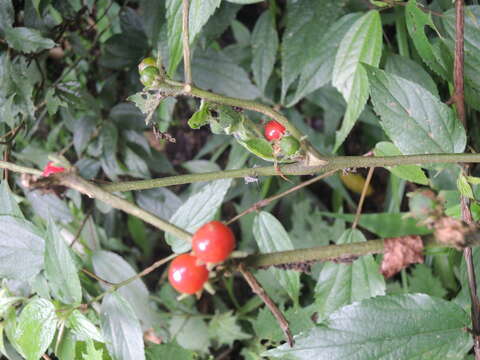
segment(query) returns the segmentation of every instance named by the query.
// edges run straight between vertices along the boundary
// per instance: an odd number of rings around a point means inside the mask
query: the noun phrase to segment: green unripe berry
[[[143,85],[147,87],[148,87],[152,86],[159,75],[160,74],[158,69],[157,68],[152,66],[149,66],[145,68],[140,72],[140,80]]]
[[[152,57],[148,57],[144,59],[143,59],[139,65],[138,66],[139,73],[141,73],[145,68],[150,67],[157,67],[157,65],[156,60]]]
[[[285,156],[290,156],[294,154],[298,151],[300,147],[300,143],[299,142],[295,137],[291,136],[285,136],[281,138],[280,142],[280,146],[282,151]]]

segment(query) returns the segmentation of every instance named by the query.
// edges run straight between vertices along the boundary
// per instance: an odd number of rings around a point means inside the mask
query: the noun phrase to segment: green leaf
[[[104,342],[103,336],[101,334],[98,328],[84,315],[78,310],[74,310],[68,318],[67,321],[67,325],[72,331],[80,340],[85,341],[92,339],[99,342]]]
[[[408,286],[409,292],[414,293],[424,293],[428,295],[440,298],[444,297],[447,293],[446,289],[444,288],[440,279],[433,275],[432,270],[430,267],[424,264],[416,264],[412,269],[410,274],[408,278]]]
[[[359,223],[360,226],[374,233],[383,238],[392,237],[398,237],[408,235],[424,235],[432,233],[432,229],[422,226],[417,225],[417,220],[410,217],[407,217],[408,213],[379,213],[375,214],[362,214]],[[350,222],[354,222],[355,215],[351,214],[330,213],[326,212],[320,212],[321,215],[345,220]]]
[[[190,5],[189,14],[189,31],[190,43],[192,43],[201,31],[203,27],[207,22],[209,18],[213,15],[215,11],[221,4],[221,0],[192,0]]]
[[[466,144],[466,137],[465,130],[454,114],[453,110],[428,91],[417,84],[399,77],[365,65],[368,75],[372,100],[375,111],[381,116],[381,124],[387,134],[400,151],[405,155],[414,154],[442,153],[463,152]]]
[[[426,27],[429,27],[438,33],[438,32],[432,20],[431,14],[429,11],[425,12],[419,8],[416,0],[409,0],[406,7],[405,16],[408,32],[413,41],[416,49],[422,58],[422,59],[431,69],[444,78],[448,78],[447,70],[441,66],[434,54],[433,47],[428,38],[426,32]]]
[[[200,351],[206,353],[210,345],[210,342],[208,334],[208,328],[204,320],[198,317],[182,316],[172,316],[169,326],[169,331],[180,346],[186,349]]]
[[[55,298],[66,304],[79,304],[82,299],[82,291],[77,271],[68,247],[54,222],[51,219],[48,224],[46,237],[44,262],[45,266],[45,276],[49,282],[52,293]]]
[[[5,39],[9,45],[16,50],[26,53],[30,53],[35,52],[46,49],[49,49],[55,46],[55,42],[50,39],[42,37],[41,33],[37,30],[24,27],[16,27],[14,28],[7,28],[4,30],[5,34]]]
[[[58,196],[52,193],[45,193],[36,189],[31,191],[26,191],[26,196],[35,213],[43,219],[48,220],[51,218],[55,220],[66,224],[72,221],[73,217],[65,201],[60,199]]]
[[[0,36],[4,38],[5,30],[8,28],[10,28],[14,21],[14,14],[15,16],[13,5],[11,0],[2,0],[4,1],[0,1]]]
[[[45,352],[53,340],[57,323],[57,318],[55,313],[55,309],[52,303],[45,299],[35,298],[26,305],[20,314],[15,331],[15,340],[18,345],[23,356],[28,360],[38,360]]]
[[[386,168],[398,177],[409,181],[424,185],[428,185],[429,181],[426,175],[422,170],[420,166],[416,165],[399,165],[401,166],[389,167]],[[380,142],[375,145],[374,152],[375,156],[392,156],[403,155],[394,144],[390,142]]]
[[[307,64],[302,68],[296,92],[293,98],[289,100],[287,106],[292,106],[302,98],[322,87],[331,81],[336,54],[341,41],[354,23],[360,18],[361,14],[346,14],[330,27],[321,38],[320,43],[313,48],[317,52]]]
[[[392,74],[410,81],[418,84],[422,87],[430,92],[434,95],[438,97],[438,92],[436,84],[426,70],[420,65],[414,61],[406,57],[398,55],[391,55],[388,56],[385,68],[385,71]]]
[[[127,301],[119,293],[112,293],[105,296],[101,304],[100,313],[101,326],[107,348],[111,356],[115,359],[132,359],[145,360],[143,333],[139,322],[133,310]]]
[[[287,233],[282,225],[274,216],[269,213],[262,211],[255,217],[253,225],[253,233],[261,253],[269,253],[288,250],[294,250],[293,245]],[[268,270],[270,271],[278,281],[283,288],[295,303],[298,299],[300,288],[300,280],[299,273],[291,270],[287,270],[272,268]]]
[[[241,327],[237,323],[237,317],[231,313],[233,312],[231,311],[219,314],[215,314],[213,318],[209,324],[209,336],[217,341],[219,345],[226,345],[232,347],[234,340],[245,340],[250,338],[252,336],[242,331]]]
[[[290,359],[300,360],[323,359],[333,360],[351,358],[353,353],[356,360],[388,359],[461,359],[472,347],[471,335],[464,329],[470,324],[469,316],[458,306],[450,302],[420,294],[413,295],[397,295],[378,297],[364,300],[342,308],[330,315],[324,323],[295,338],[296,344],[292,349],[286,344],[266,352],[266,356],[277,358],[286,356]]]
[[[320,272],[317,284],[315,290],[315,297],[319,316],[323,317],[331,313],[341,307],[363,299],[385,294],[386,287],[384,279],[379,271],[379,267],[372,255],[367,255],[361,257],[350,264],[339,264],[332,262],[325,263]],[[366,240],[362,233],[358,230],[347,229],[336,242],[338,244],[348,244],[358,242],[365,242]]]
[[[182,58],[183,51],[182,36],[182,0],[166,0],[165,4],[167,11],[167,22],[168,36],[169,58],[169,63],[167,73],[169,77],[173,77],[176,71],[177,67],[179,63]]]
[[[39,230],[32,224],[25,220],[9,216],[0,216],[0,277],[24,280],[32,278],[36,275],[43,269],[44,259],[44,239]],[[12,242],[12,234],[15,234],[15,241]]]
[[[180,206],[170,219],[170,222],[192,233],[196,231],[202,225],[212,220],[220,207],[227,192],[231,184],[231,179],[222,179],[210,183],[206,185],[198,192],[190,196],[182,206]],[[179,253],[188,251],[191,247],[191,243],[167,233],[166,238],[167,243],[171,246],[174,252]]]
[[[252,62],[251,66],[255,80],[261,91],[264,91],[269,78],[272,73],[275,63],[278,46],[278,36],[275,24],[275,19],[272,11],[266,10],[258,19],[253,30],[252,37]]]
[[[461,195],[468,198],[473,199],[475,198],[473,192],[473,191],[465,175],[461,174],[460,174],[457,179],[457,187]]]
[[[305,0],[298,1],[289,1],[287,4],[287,11],[286,28],[282,40],[282,87],[281,96],[283,104],[288,89],[301,72],[305,65],[314,60],[318,55],[319,36],[327,31],[332,23],[343,13],[342,9],[343,1],[315,0],[317,1]]]
[[[222,51],[217,51],[212,48],[209,48],[203,52],[197,50],[192,61],[192,75],[195,84],[201,88],[206,89],[210,89],[214,92],[237,98],[246,99],[254,99],[261,96],[261,93],[257,87],[252,84],[246,71],[236,64],[226,55]]]
[[[193,129],[195,129],[199,128],[204,125],[208,124],[209,118],[208,106],[206,102],[202,102],[199,109],[192,115],[188,121],[188,125]]]
[[[169,219],[182,204],[181,199],[174,193],[170,190],[166,188],[157,188],[136,192],[136,199],[139,206],[148,211],[151,212],[157,216],[165,219]]]
[[[112,252],[100,250],[93,253],[92,258],[92,263],[96,274],[100,277],[112,283],[119,283],[136,275],[137,273],[122,257]],[[117,292],[129,303],[135,313],[137,318],[146,326],[153,326],[155,321],[155,317],[149,303],[149,291],[141,279],[137,279],[129,284],[121,287]],[[105,290],[110,287],[102,284]]]
[[[265,0],[226,0],[231,3],[242,4],[250,4],[262,2]]]
[[[0,181],[0,216],[6,215],[23,219],[24,217],[6,181]]]
[[[156,360],[160,359],[165,360],[194,360],[196,356],[194,352],[183,348],[174,343],[167,343],[163,344],[149,346],[146,350],[146,354],[147,360]]]
[[[371,10],[355,22],[342,40],[336,55],[332,78],[332,83],[339,91],[343,96],[347,103],[347,109],[340,129],[336,134],[336,139],[334,149],[335,152],[343,142],[353,127],[363,109],[368,97],[369,88],[367,75],[361,63],[372,65],[377,68],[381,57],[382,49],[382,28],[379,11]]]
[[[87,351],[86,353],[82,353],[82,360],[103,360],[103,350],[101,349],[97,350],[94,346],[94,344],[92,340],[88,340],[86,349]]]
[[[266,140],[262,138],[254,138],[244,141],[236,140],[249,151],[259,157],[263,159],[268,161],[272,161],[275,159],[274,157],[272,144]]]

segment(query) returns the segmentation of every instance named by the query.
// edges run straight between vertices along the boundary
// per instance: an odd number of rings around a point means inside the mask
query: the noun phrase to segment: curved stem
[[[350,168],[373,167],[382,167],[402,165],[442,163],[460,163],[464,162],[475,163],[480,163],[480,154],[427,154],[423,155],[410,155],[379,157],[349,156],[325,157],[326,165],[317,165],[313,166],[307,165],[301,162],[280,166],[280,170],[283,175],[309,175],[318,173],[322,173]],[[110,192],[121,191],[130,191],[148,189],[196,182],[216,180],[226,178],[232,178],[266,176],[278,176],[279,173],[274,166],[268,166],[264,167],[259,167],[203,173],[173,176],[155,179],[114,183],[103,185],[102,188]]]

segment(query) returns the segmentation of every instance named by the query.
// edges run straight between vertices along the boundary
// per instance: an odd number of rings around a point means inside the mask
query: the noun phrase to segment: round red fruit
[[[218,263],[223,261],[228,258],[235,246],[235,238],[233,232],[225,225],[219,221],[212,221],[205,224],[196,231],[192,239],[192,247],[195,254],[199,259],[207,263]]]
[[[170,284],[178,291],[185,294],[194,294],[203,289],[204,284],[207,282],[209,273],[205,265],[198,264],[198,258],[190,254],[182,254],[175,258],[170,265],[168,275]]]
[[[270,141],[279,139],[284,135],[286,130],[284,126],[278,122],[273,120],[270,120],[265,126],[264,130],[265,138]]]
[[[48,162],[44,169],[42,173],[42,176],[46,177],[50,175],[55,173],[59,173],[65,171],[65,168],[63,167],[58,166],[54,166],[52,161],[51,161],[49,162]]]

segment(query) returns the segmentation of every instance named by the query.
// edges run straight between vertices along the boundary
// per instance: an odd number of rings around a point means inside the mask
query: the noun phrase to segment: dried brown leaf
[[[423,263],[423,243],[421,237],[416,235],[407,236],[392,238],[388,238],[384,240],[384,247],[385,251],[381,267],[381,273],[387,278],[391,277],[397,273],[402,269],[407,267],[411,264],[416,263]]]
[[[452,246],[458,249],[463,249],[467,245],[465,235],[474,230],[474,227],[466,225],[465,223],[459,220],[449,217],[443,217],[435,222],[434,227],[434,235],[435,239],[439,242],[447,245]]]

